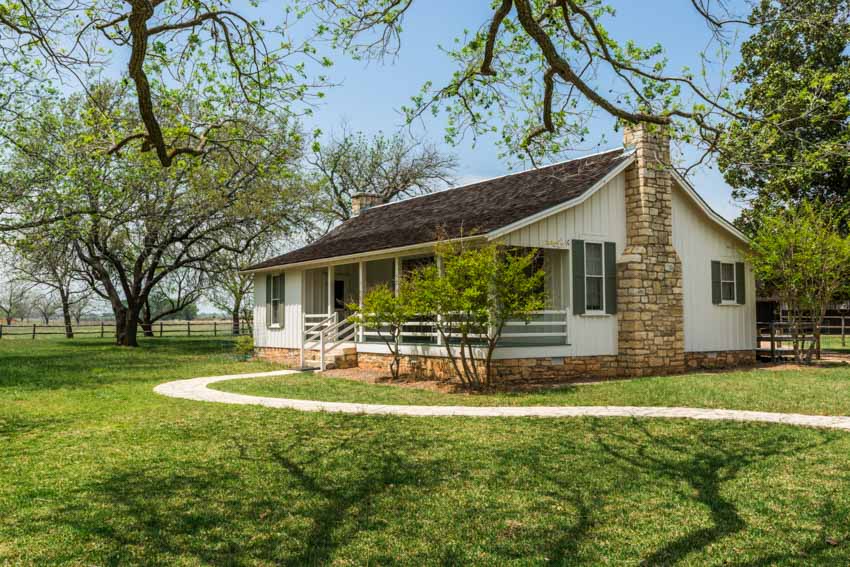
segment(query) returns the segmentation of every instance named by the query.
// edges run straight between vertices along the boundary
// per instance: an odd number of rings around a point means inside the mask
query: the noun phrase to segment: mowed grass
[[[211,384],[212,389],[252,395],[328,401],[386,404],[498,406],[531,405],[616,405],[719,408],[827,415],[850,415],[850,365],[836,367],[800,370],[754,369],[735,372],[693,373],[682,376],[655,377],[544,389],[535,392],[484,394],[444,393],[408,387],[374,384],[307,373],[293,375],[235,380]]]
[[[850,560],[850,434],[777,425],[637,419],[522,419],[422,418],[320,414],[169,399],[152,393],[153,385],[171,379],[271,369],[266,364],[233,360],[228,342],[205,339],[155,339],[132,351],[91,340],[0,343],[0,563],[96,565],[362,565],[506,565],[580,564],[599,565],[847,565]]]

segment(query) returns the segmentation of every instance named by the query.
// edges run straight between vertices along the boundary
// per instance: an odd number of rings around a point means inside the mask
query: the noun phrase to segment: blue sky
[[[448,45],[466,29],[477,29],[491,13],[489,0],[419,0],[407,18],[401,52],[396,59],[382,63],[355,61],[341,54],[334,55],[335,65],[330,71],[330,78],[341,85],[328,90],[324,101],[305,125],[318,128],[326,132],[339,128],[343,120],[352,129],[371,133],[379,131],[392,132],[404,125],[399,110],[429,79],[439,86],[447,81],[454,69],[452,62],[438,48],[439,44]],[[665,48],[671,72],[677,72],[684,66],[699,68],[698,52],[705,50],[711,34],[688,1],[677,0],[611,1],[618,14],[607,22],[608,30],[618,40],[632,39],[645,48],[659,41]],[[461,183],[500,175],[511,171],[506,162],[500,159],[493,139],[467,139],[454,148],[443,143],[443,117],[429,118],[422,124],[421,133],[458,155],[459,161],[456,178]],[[730,220],[737,216],[740,207],[731,200],[731,191],[717,171],[704,167],[692,174],[691,181],[713,208]],[[580,154],[620,145],[621,135],[613,131],[614,120],[600,112],[593,120],[594,139],[608,138],[604,145],[581,148]],[[275,9],[268,5],[260,9],[270,25],[274,21]],[[520,164],[514,164],[514,170],[525,168]]]

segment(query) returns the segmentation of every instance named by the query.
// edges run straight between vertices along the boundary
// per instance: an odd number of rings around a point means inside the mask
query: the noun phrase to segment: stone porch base
[[[628,371],[624,371],[617,356],[588,356],[582,357],[506,359],[493,361],[494,379],[502,383],[515,383],[549,381],[565,381],[583,379],[609,379],[630,375]],[[686,369],[718,369],[750,366],[756,363],[755,350],[740,351],[694,352],[685,353]],[[411,375],[430,380],[450,380],[455,377],[450,360],[443,357],[403,356],[401,360],[401,375]],[[357,368],[386,372],[392,359],[389,354],[357,353],[352,348],[348,351],[328,358],[327,363],[328,368]],[[258,357],[292,368],[299,367],[300,349],[259,347],[256,351]],[[308,364],[315,361],[313,356],[307,356]]]
[[[255,352],[257,357],[283,366],[289,368],[300,368],[300,349],[290,348],[256,347]],[[349,348],[340,353],[328,355],[326,361],[327,368],[350,368],[357,367],[358,363],[358,355],[355,349]],[[305,351],[305,366],[318,366],[318,353],[315,351]]]
[[[757,363],[755,350],[743,350],[741,351],[690,352],[685,353],[685,362],[688,369],[718,369],[751,366]]]

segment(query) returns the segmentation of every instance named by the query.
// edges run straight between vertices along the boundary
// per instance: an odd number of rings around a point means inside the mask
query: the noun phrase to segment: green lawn
[[[208,339],[156,339],[131,352],[92,339],[81,341],[0,342],[0,564],[151,565],[245,564],[249,565],[520,564],[847,565],[850,560],[850,434],[774,425],[635,419],[525,419],[415,418],[318,414],[162,398],[151,391],[155,384],[172,379],[270,369],[266,364],[233,360],[227,342]],[[788,377],[779,377],[776,389],[759,388],[765,394],[784,390]],[[591,385],[586,392],[557,396],[603,396]],[[664,380],[628,383],[665,388]],[[372,402],[387,394],[365,389]],[[827,407],[828,394],[820,394],[816,407]],[[713,377],[746,385],[746,378]]]
[[[209,386],[214,389],[245,394],[340,402],[365,402],[382,404],[453,405],[596,405],[678,406],[769,411],[826,415],[850,415],[850,366],[803,371],[753,370],[724,373],[698,373],[681,376],[656,377],[559,388],[531,393],[507,394],[448,394],[406,387],[369,384],[345,379],[306,374],[236,380],[217,383]]]

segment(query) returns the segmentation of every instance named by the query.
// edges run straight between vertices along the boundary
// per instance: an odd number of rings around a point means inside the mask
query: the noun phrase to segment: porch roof
[[[368,209],[337,227],[315,242],[286,254],[250,266],[243,271],[256,271],[299,263],[428,243],[438,239],[438,234],[446,238],[457,238],[485,234],[510,225],[541,212],[580,197],[632,155],[624,147],[605,152],[500,177]]]

